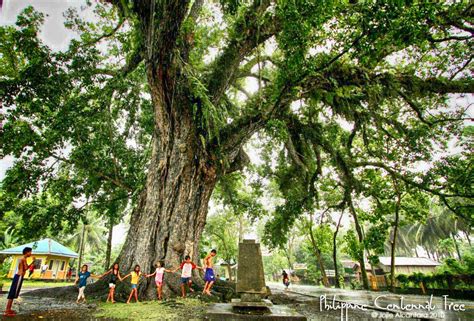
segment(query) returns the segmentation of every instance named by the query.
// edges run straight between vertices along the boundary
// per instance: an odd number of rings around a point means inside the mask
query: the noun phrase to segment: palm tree
[[[0,241],[0,249],[5,249],[13,247],[17,245],[19,245],[18,244],[20,240],[15,231],[11,226],[4,231],[2,241]],[[1,255],[0,253],[0,264],[3,264],[7,256],[5,255]]]
[[[455,247],[459,260],[461,256],[459,249],[457,236],[462,233],[466,236],[468,242],[470,242],[469,236],[471,227],[467,221],[449,212],[445,207],[432,203],[430,206],[430,215],[425,222],[416,222],[411,225],[402,226],[399,231],[399,244],[397,250],[398,253],[412,253],[414,250],[417,255],[416,247],[420,246],[424,249],[429,257],[440,260],[441,256],[452,256],[452,253],[447,253],[440,251],[438,245],[440,240],[451,238],[454,242]]]
[[[106,240],[105,236],[107,229],[103,226],[103,222],[98,218],[92,215],[89,217],[87,217],[79,223],[74,233],[66,240],[66,244],[76,249],[79,253],[78,266],[78,270],[79,270],[83,260],[84,252],[89,251],[96,251],[102,249],[106,244]]]
[[[16,246],[19,242],[20,238],[16,235],[16,231],[11,227],[9,227],[4,231],[2,241],[0,241],[0,249],[5,249],[10,248]]]

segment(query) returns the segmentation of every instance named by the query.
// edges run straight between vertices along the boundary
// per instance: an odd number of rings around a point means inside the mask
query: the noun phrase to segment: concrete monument
[[[272,306],[271,301],[262,298],[269,294],[265,282],[262,257],[260,248],[260,244],[255,242],[255,240],[244,240],[239,245],[238,265],[236,290],[240,295],[241,299],[232,299],[232,305],[235,310],[247,310],[257,312],[261,309],[261,312],[267,312],[269,311],[268,307]]]
[[[271,301],[264,298],[270,294],[265,282],[262,257],[259,243],[254,240],[244,240],[239,246],[238,265],[236,289],[241,299],[233,299],[231,303],[220,303],[212,305],[207,312],[206,318],[210,320],[264,320],[297,321],[306,321],[306,317],[299,314],[286,305],[273,305]]]

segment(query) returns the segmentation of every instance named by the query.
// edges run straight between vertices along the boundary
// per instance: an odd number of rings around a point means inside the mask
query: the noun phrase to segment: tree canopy
[[[180,152],[196,164],[206,178],[225,181],[225,177],[249,165],[247,142],[253,137],[259,138],[262,163],[256,170],[260,176],[275,182],[284,201],[276,209],[267,225],[268,237],[282,245],[289,229],[303,213],[328,208],[337,210],[348,209],[355,220],[376,217],[379,210],[390,208],[395,185],[413,192],[413,203],[418,192],[434,195],[454,214],[472,223],[473,214],[472,119],[469,109],[474,87],[471,73],[472,65],[473,5],[466,2],[380,1],[325,1],[259,0],[247,1],[109,0],[89,5],[95,16],[93,21],[84,20],[78,11],[68,10],[65,25],[79,34],[66,51],[52,51],[37,36],[45,16],[29,7],[18,18],[17,25],[0,27],[0,99],[5,110],[1,140],[1,154],[15,156],[15,163],[2,183],[1,214],[13,208],[23,219],[23,228],[35,233],[48,225],[56,229],[76,225],[86,204],[109,216],[119,217],[125,208],[139,203],[139,194],[153,186],[151,171],[155,167],[168,175],[172,164],[154,154]],[[357,202],[364,198],[375,201],[373,216],[360,214]],[[196,147],[189,153],[189,141]],[[454,145],[459,153],[451,152]]]

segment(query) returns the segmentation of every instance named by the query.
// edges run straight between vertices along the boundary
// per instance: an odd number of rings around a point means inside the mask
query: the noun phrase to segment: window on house
[[[53,266],[54,260],[50,260],[48,270],[52,270],[53,268]]]
[[[33,263],[34,263],[34,268],[36,269],[40,269],[41,267],[41,265],[42,259],[35,259]]]
[[[64,271],[65,265],[65,261],[62,261],[61,270],[62,271]]]

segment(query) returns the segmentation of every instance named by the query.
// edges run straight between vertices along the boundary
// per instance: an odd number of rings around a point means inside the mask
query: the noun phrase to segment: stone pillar
[[[212,321],[231,320],[269,320],[273,321],[277,320],[286,321],[307,321],[306,317],[302,316],[287,306],[283,305],[273,306],[271,300],[261,298],[269,294],[265,282],[262,257],[259,243],[254,240],[243,240],[239,245],[237,280],[236,290],[240,295],[240,299],[232,299],[232,304],[222,303],[216,304],[209,309],[207,314],[207,318]]]
[[[262,297],[267,294],[267,290],[265,282],[262,257],[259,243],[254,240],[243,240],[243,242],[239,244],[238,269],[236,291],[241,294],[241,302],[257,302],[261,301]]]

